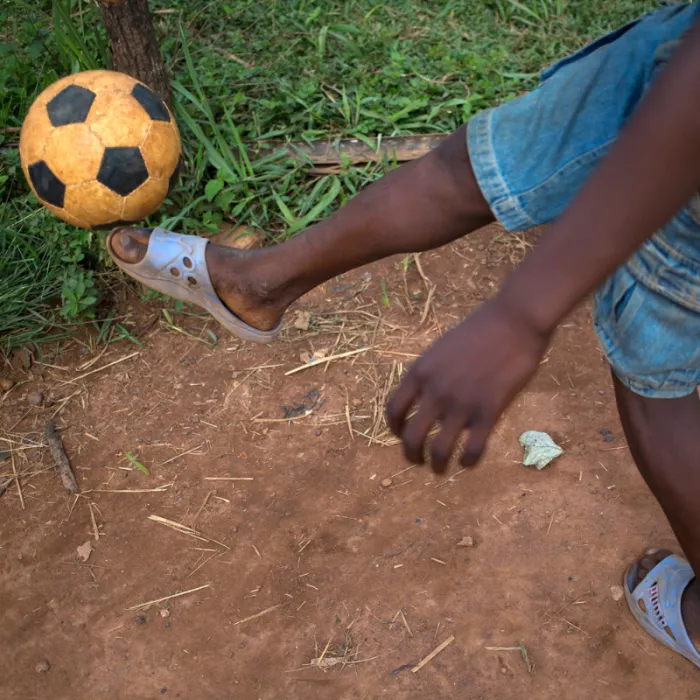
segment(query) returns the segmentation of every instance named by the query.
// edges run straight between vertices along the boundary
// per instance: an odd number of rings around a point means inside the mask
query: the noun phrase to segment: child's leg
[[[394,254],[424,251],[444,245],[493,221],[494,217],[479,188],[467,152],[466,127],[462,127],[426,156],[399,168],[365,189],[339,212],[284,244],[245,255],[228,247],[209,245],[207,249],[207,266],[217,293],[224,303],[243,320],[260,329],[273,328],[289,304],[314,287],[341,273]],[[121,259],[131,263],[138,262],[146,252],[147,233],[132,229],[124,229],[113,237],[112,248]]]
[[[632,455],[642,475],[663,509],[688,561],[696,572],[700,572],[700,400],[696,392],[680,399],[650,399],[634,393],[614,377],[618,408]],[[682,601],[682,613],[687,632],[700,651],[700,580],[696,578],[686,589]],[[669,551],[659,550],[644,557],[640,563],[638,584],[656,564],[668,555]]]
[[[646,85],[663,59],[658,48],[672,45],[692,24],[700,6],[667,7],[603,38],[558,66],[536,90],[497,108],[480,113],[426,157],[398,169],[371,186],[334,215],[285,244],[248,254],[207,245],[207,266],[218,296],[230,310],[257,329],[272,329],[290,303],[315,286],[344,271],[395,254],[419,251],[441,246],[492,221],[495,216],[508,230],[522,230],[557,219],[605,154],[640,101]],[[131,230],[112,237],[113,254],[128,264],[140,261],[147,250],[147,235]]]

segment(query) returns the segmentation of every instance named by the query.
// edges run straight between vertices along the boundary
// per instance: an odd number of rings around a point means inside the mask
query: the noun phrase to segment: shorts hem
[[[649,387],[634,380],[624,374],[613,365],[611,364],[612,369],[615,375],[624,386],[634,393],[645,398],[658,399],[677,399],[692,395],[697,392],[697,387],[691,388],[687,387],[665,388],[658,389]]]
[[[600,320],[596,318],[594,309],[593,327],[600,348],[606,361],[610,366],[614,374],[624,386],[634,393],[645,398],[660,399],[671,399],[682,398],[697,392],[698,384],[690,384],[683,386],[678,383],[669,383],[665,386],[652,387],[638,378],[633,377],[616,364],[613,358],[615,345]]]
[[[537,225],[527,214],[516,197],[511,194],[499,167],[492,141],[492,119],[495,109],[488,109],[471,118],[467,130],[467,146],[472,168],[482,193],[497,220],[509,231],[519,231],[532,228]]]

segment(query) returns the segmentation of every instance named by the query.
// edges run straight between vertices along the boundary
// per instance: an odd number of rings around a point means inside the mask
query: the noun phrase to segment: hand
[[[425,441],[434,424],[439,423],[440,430],[431,443],[430,454],[432,468],[437,473],[443,473],[461,433],[466,430],[469,434],[461,459],[462,466],[473,466],[480,459],[490,433],[503,412],[536,372],[549,341],[552,332],[542,333],[497,298],[486,304],[432,345],[413,365],[389,401],[387,412],[389,427],[402,441],[406,458],[413,463],[423,464]],[[408,422],[406,418],[415,403],[419,406],[416,413]]]

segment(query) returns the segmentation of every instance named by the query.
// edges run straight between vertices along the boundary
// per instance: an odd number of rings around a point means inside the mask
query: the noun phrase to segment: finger
[[[401,437],[405,456],[411,463],[418,464],[424,464],[424,447],[427,436],[439,417],[439,412],[435,403],[429,397],[423,396],[418,411],[407,423],[402,433]]]
[[[445,472],[457,441],[464,427],[464,417],[458,413],[454,413],[449,415],[443,422],[440,430],[433,440],[430,448],[431,466],[433,470],[436,474],[441,474]]]
[[[464,467],[468,467],[475,466],[481,458],[483,453],[489,436],[493,428],[494,422],[489,420],[482,420],[469,426],[469,435],[459,463]]]
[[[401,437],[404,427],[406,417],[418,397],[418,384],[410,372],[401,382],[393,394],[387,405],[386,413],[387,423],[390,429],[397,437]]]

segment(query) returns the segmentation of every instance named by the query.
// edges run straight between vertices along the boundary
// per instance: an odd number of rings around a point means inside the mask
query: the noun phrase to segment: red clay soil
[[[172,329],[155,306],[143,307],[135,294],[124,302],[125,327],[141,334],[142,348],[127,341],[90,348],[86,339],[64,343],[24,370],[19,360],[1,371],[17,385],[0,397],[0,450],[11,447],[21,481],[24,509],[14,482],[0,500],[2,574],[0,580],[0,696],[5,700],[53,699],[136,700],[161,697],[194,700],[445,698],[488,700],[692,699],[700,697],[700,675],[690,664],[647,637],[613,593],[626,565],[650,545],[678,549],[669,527],[633,465],[616,413],[608,373],[589,325],[589,308],[581,308],[562,328],[536,379],[502,420],[480,467],[437,480],[426,468],[409,468],[380,419],[383,397],[418,352],[495,290],[507,271],[518,240],[484,233],[421,257],[425,281],[416,266],[394,259],[329,282],[294,307],[279,343],[262,347],[240,343],[203,316],[176,314]],[[548,431],[567,452],[544,472],[522,467],[518,435],[529,429]],[[54,415],[82,492],[78,497],[66,495],[43,441],[43,425]],[[286,376],[312,358],[354,352],[360,352]],[[412,667],[450,637],[453,641],[414,674]],[[41,406],[27,403],[32,391],[44,394]],[[139,604],[198,589],[140,609]],[[148,516],[183,524],[179,531]],[[4,460],[0,472],[12,473],[12,461]]]

